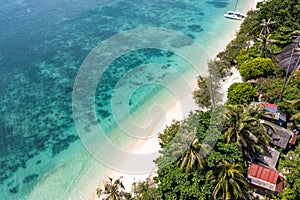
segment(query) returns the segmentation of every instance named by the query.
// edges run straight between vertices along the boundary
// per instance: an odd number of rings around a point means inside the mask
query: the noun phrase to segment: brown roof
[[[295,67],[296,67],[299,65],[300,53],[299,36],[295,41],[294,43],[290,44],[283,48],[282,49],[278,59],[280,59],[279,64],[285,71],[289,72],[289,73],[293,71]]]

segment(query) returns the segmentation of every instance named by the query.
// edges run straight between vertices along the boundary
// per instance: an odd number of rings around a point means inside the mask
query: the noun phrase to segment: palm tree
[[[186,172],[189,172],[192,168],[196,166],[199,169],[203,169],[204,167],[204,159],[202,155],[202,152],[204,155],[205,149],[206,149],[204,144],[200,144],[199,141],[199,139],[195,136],[192,140],[185,145],[184,149],[181,149],[173,152],[172,155],[173,156],[177,157],[177,166],[179,166],[181,170],[184,170],[184,168]]]
[[[257,47],[261,48],[261,57],[265,57],[265,51],[268,50],[269,50],[270,53],[272,53],[272,50],[268,47],[277,41],[272,39],[271,40],[272,34],[266,34],[268,35],[262,34],[261,33],[257,39],[256,37],[257,43]]]
[[[300,99],[295,99],[297,100],[288,101],[290,104],[291,102],[290,106],[292,109],[299,108],[300,106]],[[292,115],[291,120],[298,119],[300,119],[300,113],[298,109],[298,112],[296,114]]]
[[[149,177],[144,181],[142,181],[137,183],[133,183],[133,187],[132,189],[134,196],[132,200],[141,200],[139,199],[146,200],[154,200],[159,199],[159,195],[157,187],[157,185],[154,180]]]
[[[122,177],[121,177],[113,182],[113,178],[109,177],[109,181],[105,182],[104,186],[104,190],[97,188],[96,193],[97,191],[97,196],[99,197],[103,196],[102,200],[124,200],[129,198],[130,194],[125,192],[125,188],[121,180]]]
[[[238,163],[232,164],[228,162],[223,160],[218,165],[217,170],[215,170],[216,174],[216,176],[214,176],[212,170],[211,172],[207,174],[206,181],[214,179],[217,177],[217,183],[213,191],[213,196],[216,200],[218,196],[221,196],[223,200],[240,199],[245,199],[245,194],[248,189],[247,183],[244,178],[244,176],[242,172],[243,171],[243,167],[241,163]]]
[[[272,139],[268,133],[268,128],[272,129],[276,132],[273,127],[267,124],[262,122],[259,120],[261,113],[258,111],[248,107],[241,105],[228,105],[228,109],[225,116],[227,120],[227,129],[224,135],[227,141],[228,142],[232,141],[237,143],[237,144],[242,151],[245,157],[249,158],[252,153],[256,154],[257,153],[262,153],[266,150],[269,143]]]
[[[268,20],[264,19],[262,21],[261,26],[262,28],[260,34],[263,34],[265,36],[269,35],[271,30],[270,26],[276,22],[272,21],[271,21],[270,17]]]

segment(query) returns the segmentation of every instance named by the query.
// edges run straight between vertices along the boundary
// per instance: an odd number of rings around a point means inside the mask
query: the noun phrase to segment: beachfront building
[[[257,194],[269,195],[273,195],[278,193],[282,193],[285,183],[285,179],[283,175],[279,172],[276,170],[257,164],[253,163],[249,165],[247,176],[247,180],[251,188],[255,189]]]
[[[286,127],[287,124],[286,117],[280,113],[279,108],[279,106],[275,104],[267,103],[269,102],[265,102],[260,104],[260,110],[263,110],[267,112],[268,113],[261,117],[264,119],[274,123],[280,126]]]
[[[297,138],[297,134],[294,132],[290,130],[273,123],[265,120],[262,120],[260,121],[268,124],[278,131],[275,132],[271,129],[268,130],[269,133],[272,139],[272,144],[273,144],[284,149],[289,149],[294,145],[296,144]]]
[[[253,155],[251,156],[251,160],[256,163],[267,166],[272,169],[276,170],[276,167],[279,159],[280,153],[280,152],[275,149],[271,147],[268,147],[268,151],[262,154]]]
[[[250,106],[254,108],[258,108],[259,110],[267,112],[261,117],[261,118],[265,120],[273,123],[286,128],[287,126],[287,121],[285,116],[281,114],[279,110],[279,106],[275,104],[273,104],[266,102],[252,102]]]

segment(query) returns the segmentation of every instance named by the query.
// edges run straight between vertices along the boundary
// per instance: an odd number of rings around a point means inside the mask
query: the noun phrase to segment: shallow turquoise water
[[[83,168],[83,163],[87,164],[92,157],[84,148],[75,129],[72,113],[72,92],[76,75],[81,64],[90,51],[104,40],[118,33],[136,28],[157,27],[166,28],[181,32],[194,39],[204,46],[209,44],[213,45],[214,40],[225,26],[230,26],[232,22],[224,20],[222,16],[225,11],[233,8],[235,1],[221,0],[212,0],[208,1],[198,0],[147,0],[143,1],[129,0],[98,1],[94,0],[71,0],[67,1],[59,0],[46,1],[30,0],[11,0],[0,3],[0,121],[0,179],[1,199],[24,199],[39,184],[46,179],[57,167],[70,165],[70,156],[81,155],[82,163],[72,163],[72,170],[66,166],[66,178],[60,176],[57,185],[63,182],[69,186],[68,190],[72,190],[72,184],[68,184],[73,171],[74,181]],[[165,78],[168,73],[168,68],[176,69],[181,73],[188,71],[190,66],[177,56],[168,51],[149,49],[141,49],[124,55],[115,61],[102,76],[97,91],[95,101],[95,108],[99,124],[107,130],[113,129],[115,124],[111,114],[111,98],[117,83],[129,70],[141,65],[150,64],[158,64],[166,69],[166,73],[146,76],[147,80],[142,80],[138,77],[133,78],[130,84],[137,86],[144,86],[136,90],[128,105],[131,114],[163,87],[144,83],[158,81]],[[61,193],[53,181],[49,187],[54,188],[53,192]],[[238,5],[243,9],[243,0]],[[61,194],[63,199],[68,194]],[[177,43],[182,46],[190,45]]]

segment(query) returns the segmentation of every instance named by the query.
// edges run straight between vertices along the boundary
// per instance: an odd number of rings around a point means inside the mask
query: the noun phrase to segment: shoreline
[[[178,99],[174,99],[171,103],[167,104],[165,102],[161,103],[164,104],[165,115],[161,116],[155,116],[154,120],[148,128],[150,130],[148,136],[150,136],[146,139],[139,140],[135,143],[129,148],[129,152],[133,154],[145,154],[149,153],[158,152],[160,148],[158,137],[158,133],[162,132],[165,128],[167,126],[171,124],[173,120],[181,120],[185,118],[189,115],[189,112],[183,112],[186,111],[190,111],[198,109],[198,106],[193,99],[193,95],[191,91],[194,91],[197,87],[197,81],[192,85],[191,90],[186,90],[184,94],[181,94]],[[113,178],[113,181],[123,176],[122,182],[127,192],[131,191],[132,184],[146,179],[147,177],[155,175],[156,170],[157,168],[153,162],[153,169],[148,173],[133,173],[121,172],[118,170],[108,170],[111,172],[106,176]],[[118,169],[124,169],[131,163],[125,158],[119,162]],[[158,93],[158,100],[162,96],[164,96],[164,91]],[[107,179],[107,177],[101,184],[101,188]],[[93,199],[99,199],[96,195]],[[142,106],[142,108],[147,108],[147,106]],[[137,113],[138,116],[141,113]],[[156,99],[155,97],[152,99]]]
[[[126,191],[130,191],[133,183],[145,180],[147,177],[151,177],[155,175],[156,168],[154,168],[149,174],[145,174],[141,175],[125,173],[114,171],[112,170],[107,177],[112,177],[114,181],[122,176],[122,181]],[[132,153],[145,153],[152,152],[154,148],[158,151],[160,147],[158,140],[158,133],[152,133],[148,135],[155,135],[155,137],[150,138],[143,142],[139,142],[130,149]],[[188,116],[181,115],[180,111],[180,107],[178,110],[178,105],[175,104],[167,105],[165,120],[161,119],[158,121],[164,120],[165,123],[163,125],[164,128],[172,123],[173,119],[177,120],[181,120]],[[230,85],[235,82],[240,82],[240,77],[237,69],[231,73],[233,74],[225,79],[222,85],[224,87],[220,88],[224,91],[224,95],[222,99],[222,103],[226,100],[226,96],[227,90]],[[242,22],[239,22],[237,27],[231,34],[225,35],[225,39],[222,40],[222,44],[218,44],[216,48],[212,49],[214,58],[218,52],[222,51],[231,40],[235,38],[236,33],[239,29]],[[187,91],[187,93],[182,96],[181,102],[185,102],[185,105],[192,105],[189,110],[191,111],[195,110],[194,104],[195,103],[192,97],[192,92],[199,87],[197,85],[197,80],[196,80],[192,91]],[[256,9],[256,5],[261,0],[252,0],[248,2],[245,8],[247,11]],[[93,200],[99,199],[94,192]],[[124,160],[120,166],[126,162]],[[101,187],[105,184],[103,183],[99,186]]]

